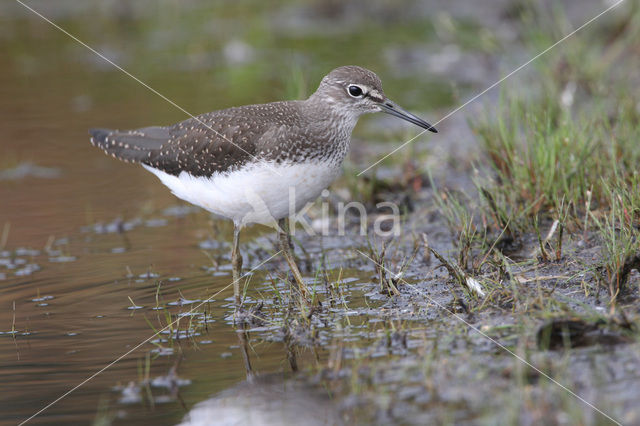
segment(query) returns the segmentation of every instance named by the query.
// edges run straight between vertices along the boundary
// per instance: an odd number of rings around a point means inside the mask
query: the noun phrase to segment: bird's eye
[[[351,85],[348,87],[348,91],[351,96],[356,97],[361,97],[363,94],[362,88],[356,85]]]

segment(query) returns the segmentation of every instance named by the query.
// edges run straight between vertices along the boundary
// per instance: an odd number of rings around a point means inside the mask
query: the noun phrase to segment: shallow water
[[[229,225],[178,202],[156,179],[141,168],[111,160],[88,143],[88,127],[132,128],[181,121],[185,115],[15,3],[1,18],[0,49],[9,55],[0,55],[0,227],[0,374],[2,406],[0,424],[21,422],[154,334],[167,323],[164,312],[153,307],[166,306],[176,315],[228,286],[230,279],[228,257]],[[189,3],[184,9],[170,1],[144,8],[117,2],[103,7],[98,1],[81,7],[69,2],[52,7],[43,2],[29,3],[188,110],[197,113],[238,104],[297,97],[313,90],[319,78],[334,66],[355,62],[385,71],[383,55],[371,55],[372,47],[362,36],[383,25],[375,19],[357,24],[351,32],[361,47],[338,52],[328,46],[340,41],[342,35],[318,36],[305,26],[306,15],[316,10],[282,5],[274,11],[255,10],[250,18],[244,6],[226,10]],[[192,404],[244,380],[247,375],[240,338],[229,322],[231,289],[225,289],[207,305],[207,329],[176,342],[188,348],[178,365],[169,342],[161,342],[162,350],[147,343],[38,415],[31,423],[87,424],[97,417],[132,424],[171,424],[179,421]],[[254,371],[287,375],[291,370],[285,345],[256,339],[249,350]],[[419,94],[429,92],[432,103],[447,104],[449,92],[428,79],[413,87],[406,106],[424,108]],[[175,366],[177,389],[139,386],[146,373],[147,353],[151,356],[149,379],[166,377]],[[262,298],[270,287],[258,284],[269,279],[273,267],[257,271],[247,297]],[[251,243],[254,253],[244,264],[256,265],[275,251],[262,239]],[[410,24],[426,38],[432,31],[429,21],[421,18]],[[321,350],[313,354],[301,351],[299,363],[302,369],[307,359],[327,356]],[[402,24],[388,30],[400,42],[407,32]],[[251,230],[243,235],[246,244],[265,230]],[[355,271],[346,271],[341,276],[359,278]],[[281,23],[301,23],[296,31]],[[389,84],[389,91],[402,87],[396,81]],[[396,89],[396,100],[407,93]],[[291,72],[283,75],[282,64]]]

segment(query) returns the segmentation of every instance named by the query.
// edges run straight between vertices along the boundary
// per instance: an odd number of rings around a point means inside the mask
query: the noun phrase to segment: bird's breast
[[[178,197],[216,214],[230,219],[239,224],[259,223],[268,224],[295,213],[320,196],[322,191],[332,183],[341,171],[341,162],[333,161],[289,162],[257,161],[230,172],[214,174],[208,177],[202,176],[194,176],[184,171],[177,176],[170,175],[160,170],[145,166],[150,171],[156,175]]]

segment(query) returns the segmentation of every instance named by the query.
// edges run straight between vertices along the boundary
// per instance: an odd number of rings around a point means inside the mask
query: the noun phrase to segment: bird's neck
[[[339,139],[349,139],[360,115],[354,111],[332,100],[331,98],[320,96],[316,93],[303,102],[310,129],[320,134],[327,134],[327,132],[332,136]]]

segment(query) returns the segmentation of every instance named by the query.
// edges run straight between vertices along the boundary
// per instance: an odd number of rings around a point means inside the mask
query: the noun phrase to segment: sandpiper
[[[138,163],[154,174],[178,197],[218,215],[232,220],[234,224],[232,263],[235,303],[239,307],[241,303],[239,284],[242,262],[238,247],[240,229],[249,223],[277,224],[280,247],[299,287],[305,289],[301,274],[292,255],[287,218],[317,198],[341,172],[341,165],[349,149],[351,135],[359,117],[365,113],[386,112],[435,133],[436,129],[424,120],[404,110],[385,96],[378,75],[359,66],[344,66],[333,70],[323,78],[317,90],[308,99],[242,106],[206,113],[166,127],[149,127],[126,131],[103,129],[90,129],[91,143],[115,158],[128,162]]]

